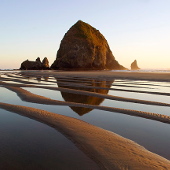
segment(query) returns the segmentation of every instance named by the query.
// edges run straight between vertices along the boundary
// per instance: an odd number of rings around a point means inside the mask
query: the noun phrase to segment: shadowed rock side
[[[65,92],[61,92],[61,94],[63,98],[66,102],[72,102],[85,104],[92,105],[97,105],[97,106],[101,104],[104,100],[104,98],[102,98],[91,96],[79,94]],[[103,87],[110,88],[113,82],[114,81],[102,81],[92,80],[88,80],[90,86],[95,87]],[[101,94],[108,94],[108,91],[110,90],[104,89],[87,88],[83,88],[74,86],[67,86],[67,88],[72,89],[78,90],[82,90],[86,91],[93,92]],[[93,110],[92,108],[78,107],[71,106],[70,108],[75,112],[80,115],[83,115]],[[57,79],[58,88],[59,87],[64,87],[61,80],[59,79]],[[80,81],[79,83],[81,83]]]
[[[27,60],[21,63],[21,65],[20,69],[23,70],[43,70],[41,69],[45,70],[49,69],[49,62],[47,58],[45,57],[41,63],[41,61],[39,57],[35,60],[37,61],[31,61]]]
[[[59,50],[58,50],[56,59],[50,68],[55,69],[60,69],[85,70],[90,70],[95,69],[93,70],[114,69],[126,69],[116,61],[110,49],[106,39],[104,37],[100,32],[88,24],[81,21],[78,21],[76,24],[71,27],[65,35],[62,41],[61,42]]]
[[[131,68],[131,70],[139,70],[140,69],[137,64],[137,61],[135,59],[133,63],[132,61]]]

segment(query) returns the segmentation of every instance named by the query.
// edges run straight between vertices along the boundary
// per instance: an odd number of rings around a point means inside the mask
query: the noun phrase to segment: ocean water
[[[17,114],[0,109],[0,138],[0,167],[8,167],[10,161],[10,164],[19,169],[23,169],[26,167],[41,169],[49,167],[52,169],[77,169],[77,167],[81,167],[81,169],[98,169],[97,165],[81,151],[69,140],[58,131],[40,122],[21,116]],[[170,116],[170,106],[158,106],[112,100],[103,98],[65,92],[41,88],[42,86],[53,87],[60,87],[82,91],[86,91],[115,96],[152,101],[168,103],[170,104],[170,96],[166,95],[166,93],[170,93],[170,82],[135,81],[133,80],[115,79],[111,81],[88,79],[84,79],[75,77],[71,78],[41,77],[36,78],[36,77],[27,78],[18,72],[9,72],[0,72],[2,78],[9,78],[9,81],[0,79],[0,80],[6,83],[21,84],[22,86],[22,80],[33,83],[33,87],[20,87],[34,94],[55,100],[96,105],[113,107],[134,110],[157,113]],[[95,109],[54,105],[41,104],[24,101],[16,92],[8,90],[8,89],[1,85],[0,90],[1,97],[0,102],[32,107],[45,110],[59,114],[73,117],[118,134],[124,137],[132,140],[143,146],[147,149],[164,157],[170,160],[170,151],[168,150],[170,141],[170,125],[162,122],[147,119],[123,114],[116,112],[111,112]],[[156,91],[156,94],[151,93]]]

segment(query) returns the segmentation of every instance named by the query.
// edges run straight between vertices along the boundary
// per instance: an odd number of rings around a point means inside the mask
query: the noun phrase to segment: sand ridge
[[[69,102],[64,102],[56,100],[51,99],[46,97],[34,94],[28,91],[18,87],[8,86],[6,86],[6,88],[11,90],[17,93],[17,94],[21,99],[22,100],[29,102],[37,103],[41,104],[56,105],[63,105],[70,106],[83,107],[87,108],[98,109],[113,112],[117,112],[134,116],[137,116],[153,120],[155,120],[166,123],[170,123],[170,116],[165,115],[161,114],[154,113],[141,111],[126,109],[111,107],[96,105],[92,105],[79,103]]]
[[[156,154],[152,153],[141,146],[130,140],[122,137],[114,133],[92,125],[83,121],[73,118],[42,110],[28,107],[24,106],[13,105],[4,103],[0,103],[0,108],[13,112],[20,114],[20,115],[28,117],[46,124],[52,127],[57,129],[70,139],[86,153],[100,165],[101,169],[110,169],[108,170],[117,169],[135,169],[133,170],[143,169],[148,170],[153,169],[157,170],[170,169],[170,161]]]
[[[52,87],[42,86],[44,85],[40,86],[30,85],[22,84],[8,83],[0,82],[0,85],[2,85],[7,88],[12,89],[12,87],[27,87],[40,88],[45,89],[54,90],[58,91],[71,93],[84,95],[98,97],[106,99],[108,99],[120,101],[124,101],[136,103],[152,105],[164,106],[168,106],[169,108],[170,104],[168,103],[159,102],[143,100],[131,98],[115,96],[106,94],[102,94],[94,92],[86,91],[82,90],[78,90],[66,88],[60,87]]]
[[[67,83],[63,83],[65,82],[61,83],[66,87],[72,85],[76,87],[88,88],[86,87],[93,89],[98,89],[113,90],[117,91],[130,92],[140,93],[149,94],[161,95],[170,96],[170,93],[166,92],[149,91],[143,90],[142,91],[138,90],[121,89],[119,87],[119,89],[111,87],[112,88],[100,87],[94,87],[83,85],[77,83],[73,83],[69,82],[69,84]],[[40,84],[38,83],[32,82],[20,80],[20,79],[3,78],[0,77],[1,80],[4,81],[12,81],[20,83],[23,83],[20,87],[22,86],[23,88],[24,84],[36,85]],[[61,78],[69,78],[65,76],[64,77],[58,76]],[[4,84],[6,82],[0,82],[0,84]],[[39,74],[37,77],[41,77]],[[47,87],[45,88],[49,88],[51,87]],[[84,78],[86,75],[85,73]],[[14,83],[16,87],[16,85],[14,82],[13,85]],[[41,85],[43,85],[42,82]],[[97,76],[96,79],[98,78]],[[71,78],[73,78],[72,76]],[[106,77],[105,79],[107,79]],[[48,82],[50,82],[49,80]],[[9,82],[8,84],[10,84]],[[46,85],[45,83],[44,85]],[[52,87],[51,88],[52,90]]]
[[[170,161],[156,154],[150,152],[141,146],[132,141],[111,132],[89,124],[80,120],[38,109],[22,106],[13,105],[4,103],[0,103],[0,108],[8,110],[44,123],[57,129],[76,144],[80,148],[99,164],[102,169],[170,169]],[[50,76],[62,79],[83,79],[85,78],[110,81],[116,78],[122,78],[130,80],[143,80],[162,81],[168,82],[169,80],[170,74],[159,74],[132,72],[124,72],[114,71],[116,72],[106,71],[69,72],[65,71],[63,72],[51,71],[22,71],[22,76],[16,76],[21,74],[19,73],[11,75],[7,75],[8,79],[0,75],[0,85],[16,93],[20,98],[22,100],[29,102],[52,105],[62,105],[89,108],[121,113],[159,121],[166,123],[170,123],[170,116],[159,114],[119,108],[92,105],[54,100],[46,97],[34,94],[22,88],[23,87],[29,87],[56,90],[63,92],[72,93],[114,100],[131,102],[145,104],[163,106],[169,106],[170,104],[166,103],[149,101],[123,97],[109,95],[107,94],[101,94],[94,92],[82,90],[83,88],[90,87],[84,83],[84,85],[76,83],[72,83],[72,81],[64,83],[66,87],[55,87],[47,86],[41,82],[41,86],[38,86],[39,83],[31,82],[24,80],[23,75],[40,78]],[[154,92],[145,91],[142,93],[165,95],[169,95],[170,93]],[[82,87],[81,90],[72,89],[66,88],[68,83],[68,85],[74,85],[78,87]],[[133,91],[133,90],[110,88],[104,88],[110,90],[108,89],[123,91]],[[91,88],[103,88],[95,86]],[[53,81],[46,81],[48,82],[57,83]],[[141,92],[137,90],[133,92]],[[9,82],[13,80],[13,83]]]
[[[95,71],[55,71],[51,70],[53,71],[22,71],[23,76],[24,74],[32,76],[48,76],[65,77],[80,77],[80,78],[84,77],[89,78],[93,78],[103,80],[123,79],[134,80],[142,80],[157,81],[170,82],[170,72],[158,72],[134,71],[122,71],[118,70],[112,71],[105,70]]]

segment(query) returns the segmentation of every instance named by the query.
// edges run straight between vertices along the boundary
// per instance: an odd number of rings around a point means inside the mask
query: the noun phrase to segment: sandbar
[[[73,142],[83,151],[97,163],[98,163],[101,169],[106,169],[110,170],[117,169],[115,170],[130,169],[135,169],[133,170],[143,169],[148,170],[153,169],[157,170],[170,169],[170,161],[164,158],[145,149],[145,148],[130,140],[120,136],[114,133],[95,126],[80,120],[73,118],[42,110],[28,107],[9,104],[4,103],[0,103],[0,108],[28,117],[41,122],[50,126],[57,129]]]
[[[8,86],[4,86],[8,89],[17,93],[17,94],[21,99],[21,100],[29,102],[42,104],[53,105],[59,105],[72,106],[88,108],[94,109],[98,109],[112,112],[116,112],[130,115],[135,116],[137,116],[153,120],[159,121],[161,122],[170,124],[170,116],[156,113],[147,112],[134,110],[126,109],[111,107],[97,105],[93,105],[80,103],[68,102],[64,102],[52,99],[42,96],[34,94],[26,90],[19,87]]]
[[[159,81],[161,81],[170,82],[170,72],[155,72],[129,71],[111,71],[105,70],[103,71],[22,71],[23,75],[24,73],[27,75],[32,75],[33,77],[38,76],[57,76],[78,77],[94,78],[99,79],[106,80],[120,79],[139,80]]]
[[[145,149],[145,148],[130,140],[122,137],[114,133],[92,125],[83,121],[69,117],[46,111],[38,109],[23,106],[13,105],[5,103],[0,103],[0,107],[7,110],[33,119],[44,123],[58,130],[73,142],[92,159],[97,162],[102,169],[149,169],[170,169],[170,161]],[[113,112],[117,112],[130,115],[143,117],[144,118],[160,121],[166,123],[170,123],[170,116],[127,109],[118,108],[101,106],[69,102],[65,102],[49,99],[49,98],[34,94],[22,88],[23,87],[45,88],[53,90],[56,90],[78,94],[87,95],[115,100],[155,105],[169,106],[168,103],[155,102],[115,96],[104,94],[99,94],[92,92],[63,88],[56,88],[43,86],[35,86],[39,83],[26,82],[28,81],[13,78],[9,79],[1,77],[1,80],[0,84],[10,90],[16,93],[22,100],[35,103],[54,105],[62,105],[82,107],[97,109]],[[105,80],[123,79],[134,80],[160,81],[165,82],[170,82],[170,73],[139,72],[121,71],[21,71],[22,75],[37,77],[45,77],[68,78],[79,78]],[[16,82],[20,82],[21,84],[10,83],[10,80]],[[9,83],[2,82],[4,81],[9,81]]]

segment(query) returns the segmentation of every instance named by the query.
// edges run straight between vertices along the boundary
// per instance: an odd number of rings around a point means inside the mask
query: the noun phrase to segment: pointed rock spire
[[[131,64],[131,70],[139,70],[140,69],[137,64],[137,61],[135,59]]]

